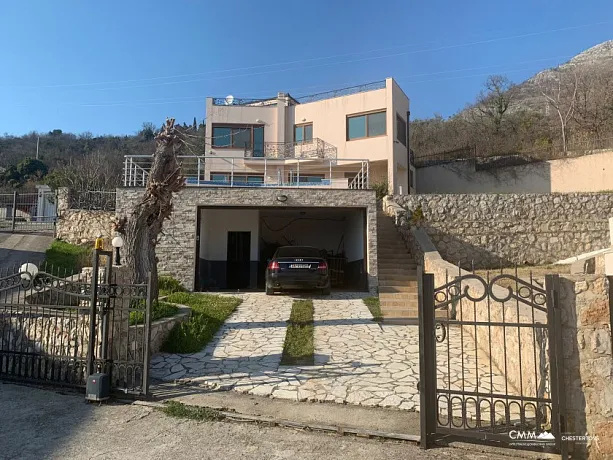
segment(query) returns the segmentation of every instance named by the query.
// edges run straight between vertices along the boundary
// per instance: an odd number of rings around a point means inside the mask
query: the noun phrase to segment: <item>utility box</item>
[[[85,399],[88,401],[94,401],[98,402],[107,400],[110,396],[110,380],[108,374],[96,373],[88,376],[86,386],[86,394]]]

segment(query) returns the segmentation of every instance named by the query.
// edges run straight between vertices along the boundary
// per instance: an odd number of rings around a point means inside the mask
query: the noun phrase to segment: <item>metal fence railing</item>
[[[41,191],[24,193],[16,191],[12,193],[4,193],[0,194],[0,231],[10,231],[15,232],[19,231],[36,232],[54,232],[57,219],[57,196],[55,192],[50,190],[39,190]]]
[[[69,208],[72,209],[99,211],[115,211],[116,207],[116,190],[98,190],[94,191],[86,190],[70,190],[68,198],[69,202]]]

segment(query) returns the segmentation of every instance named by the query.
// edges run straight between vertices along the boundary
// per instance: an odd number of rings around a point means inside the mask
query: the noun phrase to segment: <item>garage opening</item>
[[[367,290],[367,265],[366,210],[361,208],[230,208],[209,207],[199,209],[199,226],[197,242],[197,288],[202,291],[229,290],[264,290],[266,266],[279,246],[312,246],[318,248],[328,263],[333,290],[345,290],[360,291]]]

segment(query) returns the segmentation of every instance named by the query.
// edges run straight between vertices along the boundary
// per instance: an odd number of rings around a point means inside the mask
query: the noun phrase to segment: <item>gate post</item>
[[[150,271],[148,275],[146,308],[145,314],[144,335],[144,350],[143,357],[144,361],[143,366],[143,379],[142,386],[144,395],[148,397],[149,391],[149,372],[151,327],[151,323],[152,293],[152,274]]]
[[[95,347],[96,337],[96,320],[98,297],[98,295],[99,250],[95,249],[93,255],[90,305],[90,312],[89,337],[87,353],[87,364],[88,376],[94,374]]]
[[[13,197],[13,201],[12,218],[11,231],[13,232],[15,231],[16,221],[16,217],[17,195],[17,191],[14,191]]]
[[[559,298],[560,288],[559,275],[546,275],[545,280],[545,286],[547,298],[547,310],[549,353],[550,373],[550,386],[552,406],[551,417],[552,415],[552,430],[556,440],[556,447],[563,459],[568,458],[567,443],[562,441],[561,436],[566,432],[565,407],[565,391],[563,365],[562,329],[561,324],[561,312]]]
[[[434,301],[434,274],[423,274],[423,268],[420,264],[417,268],[418,288],[419,324],[419,338],[420,350],[419,354],[420,368],[419,388],[420,394],[420,445],[421,449],[427,449],[431,446],[436,429],[436,354],[434,339],[434,320],[435,316]]]

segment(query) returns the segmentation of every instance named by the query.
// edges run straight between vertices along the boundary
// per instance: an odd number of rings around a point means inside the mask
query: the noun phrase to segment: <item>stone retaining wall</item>
[[[613,216],[613,193],[574,193],[569,194],[497,194],[463,195],[410,195],[386,197],[385,206],[395,203],[405,210],[398,217],[398,224],[407,223],[424,229],[444,259],[468,268],[494,268],[518,264],[547,264],[576,255],[608,247],[610,243],[608,218]],[[415,219],[419,208],[423,214],[423,220]]]
[[[114,227],[116,220],[116,214],[112,211],[93,211],[70,208],[69,189],[62,188],[58,190],[58,202],[57,207],[58,217],[56,227],[56,238],[60,239],[73,244],[93,243],[99,234],[105,238],[105,247],[110,247],[110,241],[114,235]]]
[[[567,435],[597,435],[598,439],[586,444],[568,440],[568,446],[577,458],[613,459],[613,366],[611,322],[611,310],[613,306],[613,278],[600,275],[560,275],[559,305],[562,319],[563,379],[564,398],[566,403],[565,416]],[[516,392],[522,386],[524,394],[536,394],[546,396],[551,384],[541,377],[548,374],[548,339],[546,335],[536,337],[536,357],[533,352],[532,330],[528,328],[520,333],[508,328],[506,335],[501,327],[490,327],[492,338],[483,333],[489,328],[483,327],[476,334],[479,351],[504,375],[505,365],[510,392]],[[443,259],[436,249],[423,228],[410,227],[406,224],[398,229],[408,245],[421,254],[425,273],[434,273],[436,287],[441,286],[458,273],[457,267]],[[464,320],[501,321],[502,305],[490,300],[489,305],[486,301],[462,304],[461,313]],[[385,210],[400,223],[405,211],[388,202]],[[531,315],[532,307],[524,306],[519,311],[519,322],[533,322]],[[466,285],[473,295],[482,292],[482,283],[467,281]],[[515,321],[518,317],[512,308],[505,308],[505,322]],[[494,286],[494,294],[499,298],[505,298],[506,289]],[[534,321],[543,323],[547,321],[544,313],[535,311]],[[474,328],[464,327],[465,333],[475,338]],[[492,317],[487,316],[488,304],[492,311],[498,311]],[[534,367],[536,363],[538,379],[534,379]],[[502,345],[506,345],[506,358]],[[489,343],[494,345],[489,353]],[[521,351],[519,345],[520,338],[522,346]],[[519,362],[521,352],[521,368]]]

